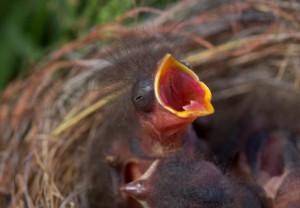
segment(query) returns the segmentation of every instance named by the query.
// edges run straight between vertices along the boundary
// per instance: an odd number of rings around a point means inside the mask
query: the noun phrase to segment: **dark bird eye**
[[[153,79],[149,78],[142,78],[138,80],[137,80],[132,89],[132,96],[131,98],[133,103],[135,107],[138,111],[148,113],[146,112],[151,112],[154,102],[154,86]]]

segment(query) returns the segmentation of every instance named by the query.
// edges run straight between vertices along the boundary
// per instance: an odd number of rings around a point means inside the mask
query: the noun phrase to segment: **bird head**
[[[154,71],[154,73],[144,77],[139,78],[134,85],[132,91],[132,101],[139,117],[140,123],[144,132],[147,132],[153,138],[160,141],[163,146],[172,144],[172,148],[178,146],[181,144],[182,133],[185,132],[186,127],[194,121],[197,117],[212,114],[214,109],[211,103],[211,93],[209,89],[187,65],[177,60],[171,54],[167,54],[157,63],[157,67]]]
[[[158,208],[176,207],[181,208],[185,207],[204,208],[232,208],[239,207],[252,208],[254,207],[259,208],[263,207],[260,198],[256,195],[252,189],[245,184],[239,182],[225,175],[211,162],[198,158],[186,158],[186,152],[183,152],[154,161],[147,171],[138,179],[123,186],[121,190],[135,199],[145,208]]]

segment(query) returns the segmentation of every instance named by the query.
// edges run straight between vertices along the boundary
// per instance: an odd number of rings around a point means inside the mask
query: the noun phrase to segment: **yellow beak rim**
[[[178,61],[170,54],[166,54],[162,60],[158,63],[158,67],[155,75],[154,86],[155,91],[155,95],[160,105],[172,113],[178,116],[178,117],[185,118],[203,116],[211,114],[215,111],[211,103],[211,99],[212,97],[210,89],[202,82],[200,81],[198,76],[190,69],[186,66]],[[187,77],[194,82],[194,86],[200,89],[203,93],[196,98],[195,99],[199,101],[201,100],[201,103],[198,103],[190,99],[191,104],[186,106],[182,106],[183,108],[179,110],[173,107],[165,102],[162,94],[164,94],[160,88],[161,83],[162,85],[163,77],[167,76],[171,69],[174,71],[174,69],[180,73]],[[192,107],[193,102],[196,103],[196,107]]]

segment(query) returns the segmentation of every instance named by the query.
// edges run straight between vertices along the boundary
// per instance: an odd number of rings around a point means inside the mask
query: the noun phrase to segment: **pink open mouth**
[[[202,116],[210,114],[214,112],[214,110],[210,102],[211,98],[211,93],[209,89],[203,82],[199,81],[198,76],[194,72],[184,65],[176,60],[168,53],[162,60],[159,65],[155,78],[155,93],[156,97],[161,105],[168,110],[173,113],[181,117]]]

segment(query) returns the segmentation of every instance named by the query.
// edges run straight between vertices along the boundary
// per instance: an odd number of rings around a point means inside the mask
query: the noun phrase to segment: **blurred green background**
[[[137,6],[150,6],[158,8],[164,8],[177,0],[9,0],[1,0],[0,5],[0,90],[4,88],[10,81],[24,70],[28,68],[43,56],[60,46],[87,33],[91,28],[114,19],[125,12]]]

